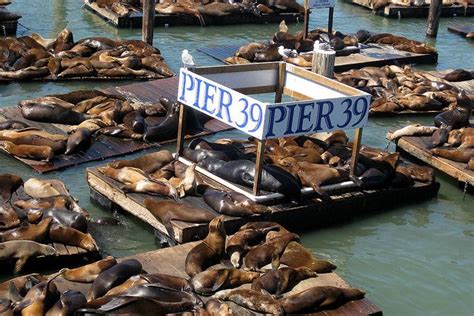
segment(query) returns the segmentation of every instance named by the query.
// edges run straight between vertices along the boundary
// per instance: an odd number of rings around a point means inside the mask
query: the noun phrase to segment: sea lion
[[[162,200],[157,200],[148,198],[144,200],[145,206],[152,214],[155,217],[165,226],[169,235],[174,237],[174,231],[170,220],[176,220],[194,223],[206,223],[211,221],[216,215],[206,209],[198,208],[183,202],[177,202]]]
[[[109,256],[104,259],[76,268],[72,269],[65,269],[62,273],[62,277],[67,280],[73,282],[90,283],[94,281],[102,272],[114,266],[117,262],[114,257]]]
[[[156,55],[150,55],[152,56],[147,56],[141,59],[141,64],[144,68],[160,74],[161,75],[165,77],[170,77],[175,76],[173,72],[163,60],[162,56]]]
[[[65,28],[58,35],[53,45],[52,46],[54,47],[53,50],[54,53],[59,53],[59,52],[71,49],[74,45],[73,34],[69,29]]]
[[[161,168],[172,161],[173,157],[170,151],[166,150],[160,150],[160,151],[147,154],[131,160],[115,160],[110,163],[109,162],[109,166],[116,168],[131,167],[138,168],[142,170],[147,174],[152,173]]]
[[[217,299],[212,298],[205,303],[206,310],[210,316],[230,316],[234,315],[234,314],[228,304],[226,304]]]
[[[218,191],[212,188],[208,188],[203,195],[203,200],[217,212],[224,215],[233,216],[250,216],[255,214],[259,214],[268,213],[272,210],[266,206],[257,204],[248,198],[244,195],[237,192],[232,191],[228,192]]]
[[[10,296],[12,287],[11,284],[16,288],[16,292],[21,296],[25,296],[28,291],[34,286],[43,281],[47,280],[47,278],[37,273],[33,273],[31,274],[25,275],[12,278],[0,283],[0,297],[4,298]]]
[[[134,275],[139,274],[142,270],[142,266],[140,262],[134,259],[129,259],[121,262],[104,271],[101,272],[93,282],[91,286],[87,295],[88,301],[95,299],[102,296],[107,293],[110,289],[122,283],[130,277]]]
[[[298,242],[292,241],[286,247],[280,259],[280,263],[281,263],[293,268],[306,267],[317,273],[327,273],[333,271],[337,267],[328,261],[315,258],[312,252],[311,252],[305,247]]]
[[[177,189],[167,181],[151,180],[147,179],[143,179],[123,186],[121,188],[125,193],[132,192],[139,193],[156,194],[165,196],[171,198],[175,200],[179,200],[179,195]]]
[[[277,44],[272,44],[256,52],[253,61],[257,62],[261,62],[280,61],[283,57],[279,54],[278,49],[279,45]]]
[[[192,292],[192,287],[189,281],[183,278],[175,276],[164,274],[139,274],[131,277],[123,283],[109,290],[104,296],[119,295],[125,292],[129,289],[136,286],[144,284],[151,284],[160,285],[167,288],[172,289],[180,291]]]
[[[284,298],[279,300],[284,310],[287,314],[291,314],[308,312],[312,312],[318,310],[330,309],[335,308],[349,301],[362,299],[366,293],[356,288],[341,288],[330,286],[317,286],[308,289],[301,292]]]
[[[66,147],[66,142],[67,138],[63,135],[55,134],[51,134],[45,131],[40,130],[33,128],[28,128],[20,130],[8,130],[0,131],[0,140],[9,141],[15,144],[19,145],[23,145],[46,146],[51,147],[55,154],[60,154],[64,152]]]
[[[115,180],[125,184],[133,184],[139,181],[144,180],[148,180],[147,175],[140,169],[132,167],[123,167],[118,169],[108,166],[98,168],[99,171],[105,175]]]
[[[12,194],[24,183],[22,178],[18,176],[13,174],[3,173],[4,174],[0,174],[0,198],[4,201],[10,201],[11,197]]]
[[[244,258],[244,269],[248,270],[257,271],[263,266],[271,263],[273,269],[277,269],[280,264],[280,258],[288,244],[295,239],[299,239],[298,235],[291,233],[286,233],[286,234],[279,236],[267,241],[263,244],[255,247],[248,251]]]
[[[30,240],[38,242],[42,242],[47,239],[49,229],[53,220],[52,218],[45,218],[37,224],[30,224],[26,222],[23,222],[20,227],[0,232],[0,241],[23,240]]]
[[[224,62],[228,64],[248,64],[252,63],[248,60],[244,58],[235,56],[230,56],[232,57],[226,57],[228,58],[224,59]]]
[[[42,211],[49,209],[65,209],[70,210],[83,215],[86,219],[90,217],[87,211],[80,207],[77,203],[69,194],[65,189],[61,189],[57,190],[51,192],[58,192],[62,193],[58,195],[54,194],[51,196],[36,198],[25,200],[18,200],[14,202],[15,207],[20,208],[24,210],[29,209],[37,209]],[[45,181],[53,181],[51,180],[42,180]],[[33,194],[30,189],[29,192]],[[48,183],[52,184],[51,182]]]
[[[442,78],[445,80],[452,82],[456,82],[469,80],[474,79],[474,72],[472,71],[467,71],[463,69],[457,69],[445,74]]]
[[[54,153],[51,147],[47,146],[22,145],[17,145],[9,141],[0,141],[0,148],[4,150],[10,154],[17,157],[29,159],[38,160],[51,161],[54,157]]]
[[[146,128],[145,118],[144,117],[140,111],[135,110],[128,113],[123,117],[123,124],[132,130],[137,133],[143,134]]]
[[[224,268],[220,269],[203,271],[193,276],[190,281],[195,292],[201,295],[210,295],[219,290],[230,288],[234,288],[246,283],[250,283],[261,275],[257,272],[245,271],[233,268]]]
[[[91,252],[98,250],[98,246],[92,236],[88,233],[84,233],[71,227],[70,227],[55,223],[50,227],[49,232],[49,239],[54,242],[62,243],[66,245],[75,246],[82,248]]]
[[[265,314],[279,315],[283,315],[284,311],[282,307],[279,302],[271,297],[249,289],[232,289],[228,290],[224,290],[217,292],[214,296],[215,298],[225,300],[231,301],[241,306],[249,309],[253,311]]]
[[[52,247],[47,245],[41,244],[37,242],[28,240],[13,240],[11,241],[6,241],[0,244],[0,260],[9,260],[13,259],[16,260],[15,268],[14,269],[14,273],[19,273],[23,268],[29,258],[34,258],[40,256],[53,256],[57,255],[57,251]]]
[[[441,113],[435,116],[434,120],[435,126],[439,127],[443,127],[449,130],[469,126],[469,121],[473,107],[472,103],[473,103],[464,91],[460,91],[457,96],[457,106],[447,111]]]
[[[53,218],[53,222],[67,226],[78,230],[82,232],[87,232],[87,220],[85,216],[79,213],[65,209],[52,209],[48,209],[40,211],[43,215],[43,218],[48,217]]]
[[[67,141],[65,155],[69,155],[77,153],[78,151],[85,150],[90,146],[92,139],[92,135],[91,131],[85,128],[79,128],[73,133],[69,136]]]
[[[76,125],[68,127],[68,133],[73,133],[77,130],[83,128],[88,130],[92,133],[96,132],[98,130],[107,126],[102,120],[98,119],[89,119],[84,121],[78,125]]]
[[[291,290],[293,287],[301,281],[308,278],[317,277],[317,273],[306,267],[294,268],[288,267],[284,267],[276,270],[269,271],[255,279],[252,283],[251,289],[255,291],[259,292],[263,289],[269,293],[274,294],[279,297],[284,293]]]
[[[469,161],[468,160],[467,169],[470,170],[474,171],[474,157],[471,157]]]
[[[81,292],[74,290],[67,290],[60,294],[59,300],[50,308],[46,314],[46,316],[66,315],[70,315],[74,314],[76,310],[77,310],[87,303],[87,299]]]
[[[431,150],[431,153],[436,156],[448,159],[454,161],[464,163],[468,163],[470,159],[474,156],[474,148],[460,149],[450,149],[436,148]]]
[[[60,295],[54,282],[53,283],[54,277],[46,281],[43,281],[32,287],[21,301],[16,304],[14,310],[16,313],[21,312],[21,315],[44,315],[49,309],[56,301]]]
[[[175,188],[178,193],[179,197],[183,197],[187,195],[197,195],[201,194],[201,185],[205,186],[204,182],[199,174],[195,171],[196,164],[187,167],[184,173],[184,177],[180,178],[173,177],[169,179],[169,183]]]
[[[62,190],[56,187],[53,183],[46,180],[42,180],[35,178],[29,178],[24,184],[24,189],[25,193],[34,198],[45,198],[63,194],[63,193],[70,194],[67,192],[61,192]]]
[[[225,244],[226,234],[224,226],[224,216],[220,216],[211,220],[209,224],[209,232],[205,239],[197,245],[187,254],[185,262],[185,270],[188,275],[192,277],[220,260],[225,251]]]
[[[16,129],[22,129],[30,127],[28,124],[20,121],[12,120],[7,120],[5,121],[0,123],[0,130],[4,130],[9,129],[7,130]]]
[[[439,128],[430,126],[424,126],[420,124],[412,124],[399,129],[390,134],[391,133],[387,133],[386,138],[391,141],[396,141],[402,137],[405,136],[426,136],[431,135]]]
[[[35,121],[42,122],[55,123],[73,125],[79,124],[85,120],[91,118],[89,115],[77,112],[72,110],[73,105],[70,104],[64,105],[66,102],[60,99],[52,97],[45,97],[41,98],[20,101],[18,105],[24,118]]]
[[[235,56],[243,58],[251,62],[254,61],[255,55],[256,52],[265,48],[266,46],[265,44],[261,43],[249,43],[249,44],[242,46],[235,52]]]
[[[10,205],[5,203],[4,205],[0,205],[0,231],[10,229],[16,227],[20,225],[20,219],[16,212],[15,211]]]

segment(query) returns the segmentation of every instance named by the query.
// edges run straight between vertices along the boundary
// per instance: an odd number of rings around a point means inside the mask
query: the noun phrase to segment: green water
[[[303,243],[319,255],[332,261],[338,266],[338,273],[352,284],[366,290],[370,299],[380,306],[386,315],[474,315],[474,200],[472,195],[464,195],[453,181],[441,174],[437,174],[441,187],[438,197],[421,203],[395,208],[388,204],[384,213],[373,214],[331,227],[301,235]],[[63,27],[69,27],[74,33],[76,39],[88,36],[102,36],[126,38],[140,38],[140,30],[117,30],[98,17],[81,8],[82,0],[53,0],[33,1],[17,0],[8,8],[22,14],[21,24],[29,29],[19,26],[19,35],[37,32],[46,37],[54,37]],[[216,61],[198,52],[197,48],[212,44],[238,44],[256,40],[267,40],[276,29],[278,25],[245,25],[218,27],[187,27],[155,28],[154,46],[159,47],[167,63],[176,71],[180,65],[180,54],[182,49],[188,49],[199,65],[216,65]],[[391,32],[424,41],[425,19],[392,20],[376,16],[366,10],[337,1],[334,27],[344,33],[363,28],[378,32]],[[119,215],[125,225],[120,227],[103,227],[94,232],[102,249],[108,254],[124,256],[157,248],[151,229],[139,221],[127,216]],[[95,217],[110,215],[107,211],[97,207],[90,202],[88,189],[85,179],[85,168],[102,165],[107,161],[89,163],[62,171],[39,175],[12,159],[1,156],[0,172],[11,172],[19,174],[23,177],[58,178],[64,181],[83,206]],[[474,68],[473,55],[474,41],[469,41],[447,31],[448,26],[458,24],[474,24],[474,18],[442,18],[440,26],[438,40],[429,40],[440,51],[438,69],[459,68]],[[98,88],[126,84],[126,82],[92,82],[80,81],[64,83],[28,83],[0,85],[0,107],[15,105],[21,99],[85,88]],[[387,144],[384,135],[389,128],[417,121],[430,124],[431,118],[405,118],[371,119],[368,126],[364,131],[363,142],[368,145],[383,147]],[[326,13],[322,10],[311,14],[310,28],[325,25]],[[215,137],[240,136],[235,132],[226,132]],[[291,32],[301,28],[301,23],[290,26]]]

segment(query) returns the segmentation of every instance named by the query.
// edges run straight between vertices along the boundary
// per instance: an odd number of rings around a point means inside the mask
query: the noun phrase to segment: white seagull
[[[284,58],[294,58],[298,56],[298,54],[296,50],[288,49],[284,48],[284,46],[279,46],[278,49],[278,53]]]
[[[325,43],[325,42],[320,43],[319,40],[316,40],[314,44],[314,49],[312,50],[318,51],[316,50],[323,51],[327,51],[332,50],[332,49],[329,43]]]
[[[183,49],[181,57],[182,57],[182,62],[185,68],[191,68],[195,66],[195,64],[192,55],[190,54],[189,53],[187,49]]]

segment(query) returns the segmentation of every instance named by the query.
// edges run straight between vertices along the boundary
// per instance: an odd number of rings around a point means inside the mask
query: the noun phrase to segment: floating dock
[[[225,226],[228,233],[233,233],[239,229],[241,225],[251,221],[275,221],[294,231],[300,231],[340,222],[364,213],[385,210],[388,205],[392,206],[400,203],[400,196],[404,196],[403,202],[416,202],[436,196],[439,188],[438,181],[428,184],[417,183],[413,186],[404,188],[395,188],[349,192],[330,192],[334,202],[321,202],[315,199],[305,199],[304,203],[296,204],[289,202],[277,205],[271,206],[272,212],[265,214],[248,217],[234,217],[226,216]],[[174,236],[170,236],[162,223],[157,220],[144,206],[144,199],[152,197],[160,199],[159,197],[135,193],[125,193],[120,188],[122,184],[102,174],[95,168],[88,168],[86,175],[87,181],[91,191],[91,197],[102,206],[113,211],[119,210],[127,212],[137,217],[154,228],[155,234],[163,244],[173,245],[201,239],[206,236],[208,229],[208,224],[189,223],[178,221],[172,221]],[[188,196],[181,200],[197,207],[211,209],[200,197]],[[210,180],[202,176],[206,182]]]
[[[247,24],[258,24],[279,23],[284,19],[286,23],[303,22],[303,15],[299,13],[291,13],[269,14],[262,13],[261,16],[247,14],[216,16],[203,15],[206,25],[224,25]],[[97,15],[109,23],[118,28],[140,28],[142,25],[143,14],[140,8],[126,16],[120,16],[115,12],[107,8],[101,8],[94,1],[88,0],[84,0],[84,8]],[[159,14],[155,13],[155,17],[154,26],[171,26],[194,25],[200,25],[199,21],[195,16],[183,14]]]
[[[457,34],[463,37],[466,37],[467,34],[470,33],[474,32],[474,25],[465,25],[463,26],[451,26],[446,29],[451,32]]]
[[[474,187],[474,171],[468,170],[467,167],[467,163],[461,163],[432,155],[430,151],[427,148],[430,143],[431,137],[429,136],[418,137],[414,136],[406,136],[400,138],[396,144],[398,151],[420,160],[434,168],[446,174],[460,182],[467,184],[472,187]]]
[[[163,144],[176,141],[175,139],[158,143],[146,143],[142,141],[120,138],[104,135],[99,135],[94,141],[87,151],[68,156],[62,155],[49,162],[32,160],[15,157],[14,158],[20,161],[38,172],[42,173],[73,166],[87,162],[99,160],[130,153]],[[161,97],[166,97],[170,99],[176,99],[176,95],[178,88],[178,77],[164,79],[105,89],[101,91],[108,93],[121,95],[129,99],[145,102],[155,102]],[[50,133],[67,135],[67,125],[37,122],[24,119],[17,107],[9,107],[0,110],[0,122],[11,119],[25,122],[30,125],[45,130]],[[203,124],[207,131],[187,137],[197,137],[229,129],[228,126],[216,120],[213,119]],[[1,150],[0,150],[5,155],[12,156]]]
[[[390,4],[381,9],[374,12],[375,14],[392,18],[427,18],[429,11],[429,3],[421,6],[416,6],[412,5],[408,6],[404,6],[395,4]],[[469,5],[466,9],[464,6],[457,4],[451,5],[443,5],[441,11],[441,17],[467,16],[474,16],[474,5]],[[366,0],[344,0],[344,2],[357,5],[365,8],[373,11],[373,2]]]
[[[185,259],[190,250],[197,245],[197,242],[190,243],[143,253],[128,257],[119,259],[118,261],[129,259],[135,259],[141,262],[144,270],[148,273],[158,273],[172,275],[185,278],[189,278],[185,272]],[[325,310],[311,315],[324,315],[328,316],[343,315],[361,315],[382,316],[382,310],[367,298],[349,302],[336,309],[330,310]],[[295,294],[314,286],[326,286],[349,287],[349,284],[346,282],[335,273],[318,274],[318,278],[311,278],[302,281],[298,284],[289,292],[284,296]],[[68,289],[81,291],[86,294],[91,284],[69,282],[59,277],[55,282],[59,290],[64,291]],[[243,288],[249,288],[251,284],[247,284],[240,286]],[[210,297],[200,297],[206,302]],[[233,308],[235,305],[230,302],[226,302]],[[214,267],[223,267],[226,265],[220,264]]]
[[[0,37],[3,36],[15,36],[17,31],[18,20],[22,17],[21,15],[14,13],[10,12],[6,7],[0,6]]]
[[[437,64],[438,54],[420,54],[397,50],[390,45],[378,44],[371,44],[367,45],[363,44],[359,53],[352,54],[345,56],[337,56],[335,62],[335,71],[340,72],[352,69],[356,69],[369,66],[381,66],[393,64]],[[200,51],[224,63],[225,59],[234,55],[241,45],[217,45],[197,49]]]

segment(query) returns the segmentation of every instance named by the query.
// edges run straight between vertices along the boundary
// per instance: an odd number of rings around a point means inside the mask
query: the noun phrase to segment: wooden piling
[[[154,29],[155,11],[155,0],[144,0],[143,3],[143,10],[142,33],[142,40],[151,45],[153,44],[153,33]]]
[[[426,35],[429,37],[436,37],[437,35],[439,24],[439,20],[441,15],[442,5],[442,0],[431,0],[429,10]]]
[[[325,76],[329,78],[333,78],[334,74],[334,69],[336,56],[336,52],[332,50],[326,51],[316,49],[313,51],[312,66],[311,70],[316,73]]]

